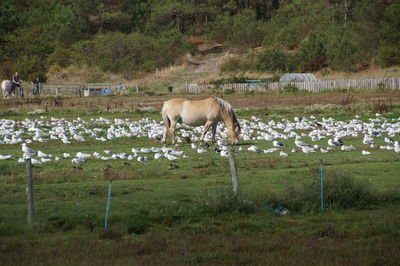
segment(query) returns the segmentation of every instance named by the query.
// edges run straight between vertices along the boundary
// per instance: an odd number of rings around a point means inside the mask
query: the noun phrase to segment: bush
[[[376,100],[371,102],[368,106],[368,108],[371,112],[376,113],[386,113],[391,111],[393,107],[391,100],[392,99],[378,99]]]
[[[167,31],[162,32],[155,40],[156,52],[154,56],[155,65],[159,67],[163,67],[176,63],[180,58],[187,53],[192,52],[193,48],[187,40],[186,40],[184,35],[176,29],[172,29]]]
[[[324,195],[325,205],[327,209],[338,209],[361,208],[366,208],[377,202],[376,192],[372,189],[371,184],[367,181],[360,181],[353,178],[345,173],[334,170],[325,172],[324,185]],[[320,185],[319,178],[310,180],[307,184],[297,188],[293,187],[289,188],[284,197],[288,208],[292,212],[316,212],[319,210],[320,202],[319,197]]]
[[[395,65],[400,65],[400,48],[395,46],[392,46],[387,44],[383,44],[379,49],[379,55],[380,65],[384,67],[387,67]]]
[[[368,63],[369,58],[365,58],[362,54],[358,43],[359,35],[354,27],[350,23],[343,25],[334,25],[327,29],[325,49],[326,49],[326,56],[327,64],[334,69],[349,72],[357,70]]]
[[[209,39],[219,43],[227,42],[227,46],[235,47],[242,50],[246,48],[255,47],[261,45],[263,39],[265,35],[265,30],[266,24],[262,20],[258,20],[254,11],[249,9],[245,9],[235,16],[231,16],[227,13],[217,16],[209,33]]]
[[[216,42],[221,43],[228,41],[230,32],[231,32],[232,21],[232,17],[230,17],[226,12],[225,14],[221,14],[217,16],[209,33],[209,39],[210,39]]]
[[[151,221],[150,221],[148,216],[142,215],[134,215],[136,216],[131,217],[128,222],[127,229],[128,233],[133,234],[139,234],[137,235],[143,234],[146,232],[151,225]]]
[[[380,64],[386,67],[394,65],[400,65],[400,36],[399,32],[400,22],[400,3],[395,3],[386,7],[384,18],[380,32],[382,44],[379,50],[380,60]]]
[[[291,93],[298,92],[299,90],[294,84],[290,83],[289,83],[285,85],[283,89],[285,93],[286,92],[290,92]]]
[[[254,11],[249,9],[244,9],[241,13],[234,17],[233,22],[231,26],[229,37],[229,43],[241,49],[246,48],[255,47],[260,46],[265,35],[264,29],[265,25],[263,21],[257,20],[256,15]]]
[[[58,230],[67,231],[71,230],[79,226],[89,229],[92,232],[97,225],[98,219],[95,215],[90,215],[72,216],[66,217],[58,215],[53,215],[48,218],[48,219],[46,231]]]
[[[246,200],[241,199],[240,197],[236,195],[231,192],[223,192],[216,195],[212,195],[210,194],[208,198],[204,202],[200,204],[201,211],[205,214],[209,214],[213,216],[222,214],[227,213],[241,213],[248,214],[256,212],[257,208],[254,203]]]
[[[53,62],[60,65],[65,65],[69,63],[99,67],[101,71],[107,72],[118,73],[128,76],[134,71],[147,72],[155,70],[158,67],[166,66],[174,63],[183,55],[191,50],[191,47],[180,32],[176,30],[170,30],[162,33],[155,38],[138,33],[125,34],[117,32],[113,32],[97,36],[94,40],[90,40],[80,41],[73,44],[69,50],[56,50],[54,54],[54,58]]]
[[[299,50],[296,55],[296,59],[299,64],[298,69],[302,72],[316,71],[326,66],[327,65],[326,58],[325,41],[323,35],[315,32],[309,35],[306,39],[300,46]]]
[[[259,53],[256,59],[256,66],[257,70],[262,71],[274,71],[287,72],[291,72],[294,68],[292,64],[293,63],[293,59],[291,55],[284,52],[281,48],[275,47],[270,47]]]
[[[234,56],[236,57],[231,57],[223,62],[220,67],[220,71],[223,72],[227,72],[246,71],[253,70],[254,68],[253,58],[252,57],[242,58],[244,57]]]

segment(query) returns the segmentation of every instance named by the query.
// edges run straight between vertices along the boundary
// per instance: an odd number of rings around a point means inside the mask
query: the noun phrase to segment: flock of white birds
[[[7,119],[0,119],[0,160],[17,160],[22,163],[25,159],[30,158],[33,164],[41,164],[63,160],[68,160],[74,164],[83,164],[90,158],[106,161],[111,160],[135,160],[140,162],[165,159],[173,161],[188,157],[184,152],[173,147],[153,147],[132,148],[130,153],[121,153],[105,150],[89,153],[82,151],[73,154],[66,152],[51,154],[41,150],[33,150],[29,147],[29,143],[59,142],[67,145],[73,142],[83,142],[90,140],[105,142],[124,137],[129,138],[145,138],[161,140],[164,128],[163,122],[145,118],[136,121],[128,118],[120,119],[93,118],[88,121],[83,120],[79,117],[70,121],[66,118],[42,117],[38,119],[26,119],[22,121],[18,121]],[[312,153],[345,152],[359,149],[360,155],[370,155],[376,148],[399,154],[400,118],[388,119],[376,113],[374,118],[370,118],[363,121],[358,115],[347,121],[341,121],[330,118],[317,119],[313,116],[307,117],[294,117],[294,119],[266,120],[252,116],[249,120],[245,119],[239,119],[242,128],[241,139],[245,141],[253,141],[259,143],[264,141],[271,142],[273,148],[263,149],[255,145],[238,147],[237,151],[243,151],[259,153],[273,153],[277,156],[285,157],[294,152]],[[185,139],[191,141],[191,148],[195,149],[198,153],[215,152],[222,156],[228,157],[227,137],[224,126],[220,124],[217,129],[217,141],[216,146],[210,149],[198,144],[202,131],[202,127],[195,128],[184,125],[177,126],[177,142],[182,143]],[[14,154],[1,154],[2,145],[21,145],[21,152]],[[362,146],[347,145],[345,139],[362,139]],[[206,136],[206,141],[211,141]]]

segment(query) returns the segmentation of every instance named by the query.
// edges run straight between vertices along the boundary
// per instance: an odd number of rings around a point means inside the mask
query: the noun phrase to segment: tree
[[[385,16],[382,22],[382,26],[380,31],[380,35],[382,44],[379,50],[380,56],[380,61],[382,66],[400,65],[400,11],[400,3],[395,3],[388,6],[385,11]]]

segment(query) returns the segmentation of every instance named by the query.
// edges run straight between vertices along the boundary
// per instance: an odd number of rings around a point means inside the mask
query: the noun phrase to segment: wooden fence
[[[279,83],[281,82],[261,83],[245,83],[225,84],[218,86],[210,84],[187,84],[185,92],[194,94],[197,93],[202,93],[214,90],[230,90],[242,92],[249,91],[261,92],[272,91],[283,91],[286,89],[291,89],[296,88],[301,91],[318,92],[341,89],[352,90],[365,90],[388,89],[400,89],[400,78],[379,78],[375,79],[364,79],[342,80],[325,80],[305,82],[287,82]]]
[[[76,96],[91,95],[91,92],[98,92],[104,89],[114,89],[118,88],[119,84],[107,83],[94,83],[76,84],[72,84],[50,83],[41,83],[40,90],[41,94],[54,95],[72,96]]]

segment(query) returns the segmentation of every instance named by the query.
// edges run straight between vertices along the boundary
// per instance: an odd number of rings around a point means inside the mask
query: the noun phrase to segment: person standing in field
[[[15,92],[15,90],[17,87],[21,87],[20,81],[19,74],[18,72],[15,72],[15,75],[12,76],[11,82],[11,86],[10,90],[12,91],[8,92],[11,94]]]
[[[33,84],[33,89],[32,94],[35,95],[39,95],[40,93],[40,89],[41,83],[39,77],[38,77],[32,82]]]

